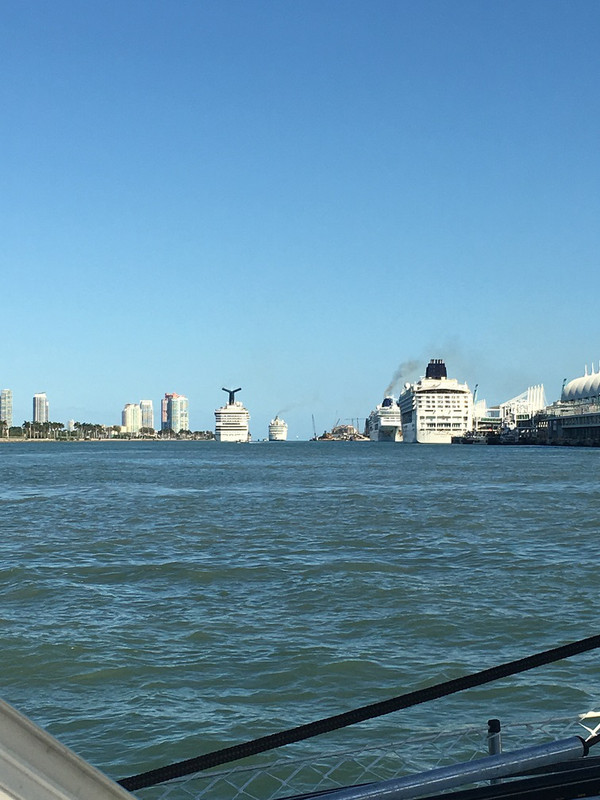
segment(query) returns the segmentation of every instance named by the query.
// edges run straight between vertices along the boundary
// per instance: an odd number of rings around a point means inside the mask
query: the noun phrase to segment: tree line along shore
[[[25,422],[20,426],[10,426],[4,421],[0,421],[0,441],[4,442],[35,441],[99,441],[116,440],[196,440],[207,441],[215,439],[213,431],[201,431],[181,430],[176,433],[171,429],[157,431],[152,428],[142,428],[136,433],[125,433],[119,425],[107,426],[98,424],[74,422],[72,429],[67,429],[63,423],[55,422]]]

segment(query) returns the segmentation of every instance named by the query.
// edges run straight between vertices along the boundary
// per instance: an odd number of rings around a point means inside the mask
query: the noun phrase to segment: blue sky
[[[192,429],[214,428],[214,409],[225,399],[221,386],[242,387],[254,438],[266,437],[268,421],[277,411],[288,420],[291,438],[312,436],[312,415],[319,433],[341,419],[364,418],[380,399],[401,363],[421,363],[406,379],[419,377],[430,357],[445,358],[450,375],[466,381],[492,404],[544,382],[549,402],[559,398],[563,378],[574,378],[599,357],[597,299],[600,282],[600,6],[596,1],[424,0],[181,1],[24,0],[2,4],[0,103],[1,160],[0,251],[3,346],[0,358],[0,386],[14,391],[15,423],[31,417],[31,395],[47,391],[51,418],[117,424],[124,403],[159,399],[170,391],[189,396]]]

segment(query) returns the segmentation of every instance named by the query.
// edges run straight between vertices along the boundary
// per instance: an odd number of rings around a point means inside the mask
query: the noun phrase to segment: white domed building
[[[586,365],[585,374],[581,377],[574,379],[565,384],[562,391],[561,402],[566,403],[570,403],[575,402],[579,404],[586,403],[600,403],[600,371],[595,373],[593,364],[589,375]]]
[[[600,446],[600,366],[597,372],[592,365],[590,373],[586,365],[584,375],[564,383],[560,401],[548,408],[547,427],[547,439],[549,444],[559,444],[587,446]]]

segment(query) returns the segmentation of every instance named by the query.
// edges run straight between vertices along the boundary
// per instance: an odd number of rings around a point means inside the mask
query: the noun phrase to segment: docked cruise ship
[[[222,388],[229,395],[227,404],[215,410],[215,440],[221,442],[250,442],[249,422],[250,416],[248,411],[241,402],[235,400],[235,394],[241,390],[241,387],[233,390]]]
[[[401,413],[397,402],[392,396],[386,396],[381,403],[370,414],[366,421],[365,432],[371,441],[399,442],[402,441],[402,422]]]
[[[287,441],[288,427],[287,423],[276,415],[276,417],[270,421],[269,425],[268,434],[269,441]]]
[[[466,383],[460,383],[455,379],[449,379],[444,361],[440,359],[432,359],[427,366],[425,377],[414,383],[407,383],[398,401],[402,417],[402,430],[404,443],[429,443],[450,444],[453,436],[462,436],[473,428],[473,396]]]

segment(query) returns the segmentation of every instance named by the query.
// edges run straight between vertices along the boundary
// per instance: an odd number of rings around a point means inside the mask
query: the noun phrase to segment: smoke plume
[[[385,390],[385,396],[391,395],[394,389],[400,382],[404,378],[414,377],[418,370],[421,362],[414,360],[410,360],[401,363],[395,371],[390,382]]]

